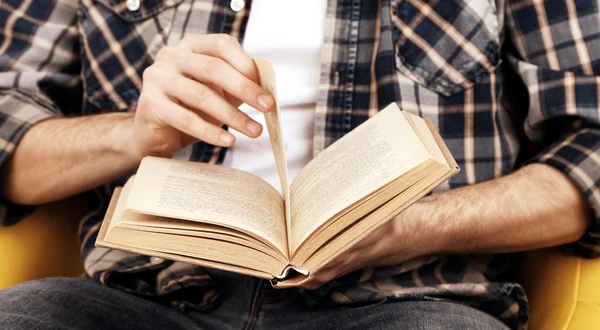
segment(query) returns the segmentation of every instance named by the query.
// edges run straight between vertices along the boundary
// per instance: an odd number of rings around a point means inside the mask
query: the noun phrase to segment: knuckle
[[[165,46],[158,51],[156,57],[157,60],[171,60],[175,58],[176,58],[178,52],[171,46]]]
[[[357,252],[352,252],[348,257],[345,262],[345,266],[349,266],[358,263],[360,263],[362,259],[359,257],[362,255]]]
[[[348,253],[345,253],[344,255],[340,257],[337,261],[337,266],[342,266],[348,263],[349,258],[350,260],[350,255],[349,257]]]
[[[217,41],[217,45],[220,47],[227,47],[233,44],[233,43],[237,43],[237,41],[235,38],[228,34],[223,34],[218,34],[216,35]]]
[[[154,66],[149,66],[143,71],[142,75],[143,81],[149,81],[156,77],[157,74],[156,69]]]
[[[243,112],[239,110],[235,110],[231,111],[228,117],[230,123],[244,122],[245,117]]]
[[[369,251],[369,255],[375,256],[388,257],[392,256],[395,254],[393,250],[394,249],[388,249],[389,245],[381,244],[375,244]]]
[[[211,94],[209,88],[205,86],[201,85],[196,87],[196,91],[195,89],[194,95],[196,102],[200,105],[204,104],[210,97]]]
[[[203,130],[202,132],[202,136],[204,140],[209,140],[207,139],[215,138],[216,134],[212,130],[210,125],[205,125]]]
[[[254,90],[254,86],[251,82],[247,81],[245,81],[241,83],[239,89],[242,95],[245,95],[253,92]]]
[[[187,131],[192,127],[194,120],[194,116],[192,113],[188,112],[183,112],[180,116],[179,121],[180,119],[180,123],[182,130]]]
[[[206,60],[204,65],[203,67],[203,71],[208,75],[213,75],[220,70],[221,70],[223,65],[224,65],[224,61],[218,58],[214,57],[211,57]]]
[[[155,86],[163,86],[166,81],[167,85],[175,83],[177,79],[177,76],[167,69],[163,67],[152,65],[144,70],[142,77],[143,81],[147,84],[150,83]]]
[[[173,72],[166,72],[162,74],[161,80],[163,80],[166,84],[166,86],[174,86],[179,88],[182,83],[181,78],[180,80],[178,75],[171,73]],[[169,87],[165,89],[169,90]],[[171,93],[174,91],[170,91]]]
[[[353,250],[349,251],[348,252],[345,256],[345,261],[348,262],[352,261],[353,260],[357,257],[357,252]]]

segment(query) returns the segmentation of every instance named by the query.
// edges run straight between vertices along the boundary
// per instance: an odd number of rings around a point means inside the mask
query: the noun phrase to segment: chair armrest
[[[600,323],[600,274],[600,259],[586,259],[562,254],[558,249],[546,249],[529,252],[525,254],[521,268],[521,281],[529,298],[530,306],[530,317],[529,330],[572,330],[595,329]]]
[[[43,277],[58,276],[76,276],[84,272],[77,241],[77,233],[78,223],[82,218],[86,210],[86,199],[82,196],[77,196],[72,198],[41,206],[31,215],[14,225],[7,227],[0,227],[0,290],[9,286],[22,282]]]

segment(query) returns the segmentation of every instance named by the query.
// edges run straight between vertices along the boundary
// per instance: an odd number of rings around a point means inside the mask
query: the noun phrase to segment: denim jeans
[[[476,309],[456,303],[425,301],[387,302],[355,308],[334,306],[321,308],[309,307],[295,289],[275,290],[265,281],[230,273],[219,272],[216,278],[224,297],[214,310],[206,313],[180,309],[150,301],[124,292],[101,285],[89,279],[61,278],[50,278],[23,283],[0,292],[0,329],[224,329],[419,329],[451,329],[464,330],[469,329],[486,330],[507,329],[500,321]]]

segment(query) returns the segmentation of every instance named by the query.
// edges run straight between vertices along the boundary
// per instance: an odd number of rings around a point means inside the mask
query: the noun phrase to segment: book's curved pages
[[[145,157],[136,174],[123,187],[115,190],[96,242],[97,246],[122,250],[250,275],[269,280],[277,288],[299,286],[312,280],[321,268],[459,171],[457,164],[431,122],[401,110],[393,103],[321,152],[288,184],[284,145],[278,107],[270,114],[266,114],[267,125],[283,189],[284,197],[260,178],[248,173],[217,165],[152,157]],[[256,60],[261,85],[275,95],[274,74],[269,62]]]

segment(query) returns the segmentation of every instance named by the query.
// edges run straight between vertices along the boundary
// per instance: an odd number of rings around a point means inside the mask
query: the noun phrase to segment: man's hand
[[[591,210],[583,194],[565,174],[550,166],[542,164],[531,164],[510,175],[485,182],[429,196],[419,201],[349,250],[338,257],[315,275],[314,281],[306,284],[305,288],[314,289],[331,280],[358,269],[398,264],[417,257],[433,254],[502,253],[522,251],[571,243],[579,239],[587,228]]]
[[[143,75],[143,87],[136,111],[134,123],[134,136],[137,142],[136,150],[141,156],[148,155],[170,156],[183,147],[198,140],[220,146],[231,146],[234,142],[234,136],[220,127],[224,124],[250,137],[258,137],[262,131],[263,127],[237,108],[243,102],[263,112],[271,111],[275,103],[274,98],[257,84],[257,73],[253,62],[244,51],[236,39],[226,34],[185,37],[178,45],[165,47],[158,51],[155,63],[146,69]]]
[[[434,245],[428,244],[418,244],[426,241],[426,233],[421,232],[420,236],[413,234],[419,231],[418,227],[419,223],[415,221],[405,220],[403,215],[411,213],[406,211],[381,227],[347,251],[336,258],[316,274],[314,280],[304,285],[304,288],[311,289],[315,289],[327,282],[356,270],[369,267],[399,264],[415,257],[433,252],[428,250]]]
[[[40,204],[58,200],[96,187],[133,171],[144,156],[151,155],[169,157],[183,147],[197,140],[221,146],[230,146],[234,141],[233,135],[219,127],[224,124],[251,137],[257,137],[262,133],[262,127],[236,108],[242,101],[263,112],[271,110],[274,105],[274,98],[256,84],[257,74],[253,61],[246,55],[238,41],[227,35],[188,36],[176,46],[169,46],[160,50],[155,63],[144,71],[142,92],[135,113],[109,113],[93,116],[66,118],[54,118],[37,123],[27,131],[9,160],[0,169],[0,196],[18,204]]]

